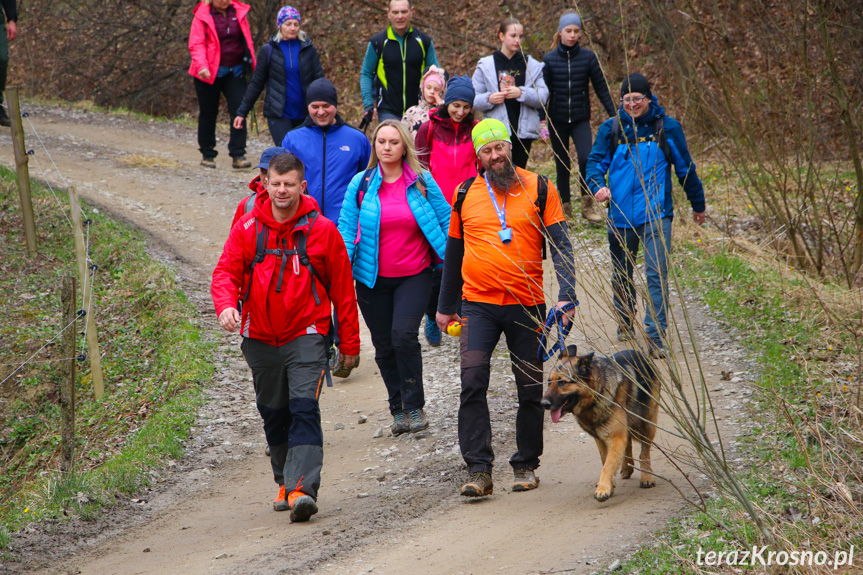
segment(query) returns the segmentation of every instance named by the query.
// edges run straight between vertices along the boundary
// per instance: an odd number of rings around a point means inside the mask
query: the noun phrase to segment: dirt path
[[[600,468],[596,447],[570,416],[557,425],[548,424],[539,490],[518,495],[509,491],[508,455],[514,451],[515,392],[506,353],[495,353],[490,400],[498,459],[495,496],[471,503],[456,495],[466,473],[457,447],[458,361],[456,341],[445,336],[441,348],[429,348],[423,341],[431,432],[425,437],[390,437],[384,388],[377,374],[367,332],[363,334],[362,367],[322,395],[325,442],[325,461],[318,516],[308,524],[290,526],[286,513],[273,513],[270,502],[275,493],[247,369],[237,348],[238,338],[217,331],[209,297],[209,275],[221,250],[235,206],[244,195],[251,172],[231,172],[224,151],[216,171],[199,168],[194,129],[51,107],[25,106],[37,131],[64,178],[90,201],[135,224],[152,236],[154,251],[176,264],[184,288],[199,308],[199,320],[223,347],[209,402],[199,417],[187,457],[158,472],[153,490],[121,504],[95,523],[50,524],[33,527],[13,540],[14,562],[0,566],[0,572],[77,573],[91,574],[304,573],[592,573],[623,557],[683,506],[678,493],[664,480],[651,490],[639,490],[637,480],[619,481],[614,498],[601,505],[591,498]],[[695,321],[710,389],[731,388],[728,382],[719,383],[719,371],[735,369],[729,340],[706,314],[697,311]],[[580,331],[608,342],[615,329],[596,302],[584,297],[580,311]],[[63,184],[28,124],[28,147],[36,149],[30,176]],[[180,166],[132,168],[121,160],[132,153],[176,161]],[[604,265],[583,271],[581,293],[606,285]],[[11,165],[12,152],[8,132],[0,134],[0,160]],[[660,476],[679,478],[659,455],[654,466]],[[252,141],[248,157],[256,158],[268,142]],[[734,409],[743,399],[725,396],[724,409]],[[678,442],[660,432],[659,443],[673,449]],[[585,336],[573,334],[572,341],[586,347]],[[604,246],[597,246],[594,258],[604,258]]]

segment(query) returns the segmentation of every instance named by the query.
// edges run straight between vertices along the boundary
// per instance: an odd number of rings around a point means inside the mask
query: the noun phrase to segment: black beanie
[[[322,101],[336,106],[338,105],[336,88],[331,81],[325,78],[321,78],[312,82],[307,89],[306,94],[306,102],[310,104],[317,101]]]
[[[649,98],[651,97],[650,83],[644,75],[637,73],[632,73],[623,82],[621,86],[621,97],[629,93],[640,93]]]

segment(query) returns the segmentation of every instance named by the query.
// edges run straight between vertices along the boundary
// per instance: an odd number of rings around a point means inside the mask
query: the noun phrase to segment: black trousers
[[[589,119],[572,123],[550,121],[550,135],[552,148],[555,158],[557,178],[557,187],[562,203],[571,202],[570,184],[571,170],[571,158],[569,152],[570,138],[575,146],[579,169],[577,177],[577,184],[580,190],[580,195],[588,194],[585,178],[588,159],[592,145],[592,135]]]
[[[267,122],[268,128],[274,143],[274,146],[279,147],[281,146],[286,134],[290,131],[303,125],[304,119],[292,119],[283,117],[277,118],[268,117]]]
[[[458,422],[459,441],[461,452],[470,472],[491,472],[494,458],[490,417],[487,400],[490,377],[490,360],[501,334],[505,335],[515,378],[519,405],[516,417],[516,438],[517,450],[510,458],[510,465],[514,468],[537,469],[543,449],[543,433],[544,411],[540,404],[543,393],[542,361],[537,358],[540,334],[537,330],[543,323],[545,316],[545,305],[526,307],[519,305],[498,305],[464,301],[462,317],[466,320],[461,333],[461,388]]]
[[[229,74],[220,78],[216,78],[212,86],[196,78],[193,79],[199,105],[198,134],[198,141],[199,149],[204,158],[215,158],[218,154],[215,148],[216,144],[216,122],[219,110],[220,97],[223,93],[227,102],[231,124],[242,101],[246,88],[245,78]],[[247,127],[245,122],[244,127],[240,129],[236,129],[231,125],[228,146],[229,155],[233,157],[244,156],[246,152]]]
[[[530,139],[521,140],[513,134],[511,137],[512,147],[512,161],[515,166],[525,169],[529,158],[529,154],[531,146],[534,140]]]
[[[431,284],[431,269],[429,268],[416,275],[396,278],[378,277],[374,289],[356,281],[357,300],[365,322],[371,333],[372,342],[375,348],[375,359],[388,392],[389,407],[392,414],[421,408],[425,406],[422,373],[422,361],[421,346],[418,339],[418,329],[428,301]]]

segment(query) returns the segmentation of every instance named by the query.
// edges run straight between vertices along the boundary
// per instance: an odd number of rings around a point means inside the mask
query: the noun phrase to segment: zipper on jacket
[[[568,106],[567,104],[569,119],[569,124],[572,124],[571,108],[572,104],[571,93],[571,53],[567,51],[568,76]]]
[[[326,162],[326,143],[327,129],[329,126],[322,128],[323,136],[322,166],[321,185],[321,202],[320,206],[321,214],[324,215],[325,211],[325,184]]]

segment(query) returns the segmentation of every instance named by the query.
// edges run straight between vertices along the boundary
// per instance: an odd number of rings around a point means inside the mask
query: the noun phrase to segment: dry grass
[[[134,168],[150,168],[179,169],[181,164],[174,160],[168,158],[151,156],[140,154],[129,154],[117,158],[117,161],[126,166]]]

